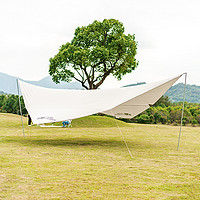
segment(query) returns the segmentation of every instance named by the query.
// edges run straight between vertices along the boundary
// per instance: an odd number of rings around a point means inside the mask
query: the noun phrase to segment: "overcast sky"
[[[99,0],[20,0],[8,0],[0,2],[0,72],[2,72],[28,80],[39,80],[48,75],[49,63],[49,58],[55,55],[61,45],[72,40],[75,29],[79,26],[85,26],[91,23],[95,20],[100,20],[113,18],[117,19],[123,23],[125,28],[125,33],[135,34],[138,45],[138,52],[136,57],[139,62],[138,68],[130,74],[126,76],[119,82],[111,78],[105,82],[102,88],[111,87],[117,87],[128,84],[146,81],[147,83],[177,75],[184,72],[188,72],[188,83],[200,85],[200,38],[200,0]]]

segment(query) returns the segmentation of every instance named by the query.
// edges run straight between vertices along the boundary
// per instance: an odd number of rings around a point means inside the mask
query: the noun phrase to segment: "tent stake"
[[[183,117],[184,109],[185,97],[186,85],[187,73],[185,73],[185,79],[184,90],[183,103],[182,111],[181,118],[180,130],[179,135],[177,148],[177,152],[179,149],[180,140],[181,134],[182,125]]]
[[[16,79],[17,83],[17,87],[19,99],[19,104],[21,117],[22,126],[23,132],[23,136],[25,137],[24,127],[23,122],[22,114],[21,103],[20,99],[19,88],[18,79]]]

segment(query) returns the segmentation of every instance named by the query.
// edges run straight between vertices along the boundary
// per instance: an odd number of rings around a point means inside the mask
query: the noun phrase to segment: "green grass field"
[[[24,120],[26,137],[23,137],[21,126],[20,116],[0,113],[0,199],[66,199],[143,199],[200,199],[200,127],[183,127],[179,151],[176,150],[179,131],[179,127],[175,126],[155,125],[127,124],[120,121],[118,123],[123,134],[134,157],[130,157],[114,119],[106,117],[92,116],[73,120],[73,128],[43,128],[35,126],[27,127],[26,117]]]

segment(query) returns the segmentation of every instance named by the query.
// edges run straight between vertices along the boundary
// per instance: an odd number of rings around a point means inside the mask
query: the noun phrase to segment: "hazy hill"
[[[78,90],[82,89],[82,87],[80,83],[78,82],[72,82],[68,83],[66,82],[62,82],[59,84],[57,84],[53,82],[51,77],[49,76],[46,77],[38,81],[27,81],[25,82],[31,83],[31,84],[40,86],[49,88],[62,89],[78,89]]]
[[[136,86],[146,84],[146,82],[138,82],[140,83],[132,84],[131,84],[123,86],[124,87]]]
[[[82,89],[81,84],[77,82],[65,83],[67,82],[62,82],[59,84],[55,84],[52,80],[50,76],[44,78],[38,81],[29,81],[21,79],[17,77],[11,76],[0,72],[0,93],[17,94],[17,90],[16,79],[22,80],[28,83],[30,83],[34,85],[50,88],[63,89]]]
[[[184,84],[183,83],[179,83],[179,84],[173,86],[164,94],[169,97],[169,99],[173,102],[178,102],[183,101],[184,88]],[[187,84],[186,87],[186,101],[192,103],[200,103],[200,86],[195,85],[191,85]]]
[[[183,83],[179,83],[179,84],[173,86],[164,94],[167,96],[168,96],[171,102],[179,102],[183,101],[184,89],[184,85]],[[186,87],[186,97],[185,101],[192,103],[200,103],[200,86],[195,85],[191,85],[187,84]],[[141,83],[132,84],[124,86],[123,87],[135,86],[139,85],[146,84],[145,82],[141,82]]]
[[[5,92],[1,91],[0,90],[0,95],[5,94],[7,94]]]

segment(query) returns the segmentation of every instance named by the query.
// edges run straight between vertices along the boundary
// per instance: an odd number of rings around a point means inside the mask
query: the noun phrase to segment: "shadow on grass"
[[[79,147],[84,146],[91,146],[104,148],[115,147],[120,147],[120,148],[125,146],[123,139],[122,140],[108,139],[104,139],[100,140],[98,139],[84,138],[86,139],[80,138],[76,138],[62,139],[56,138],[58,139],[40,139],[15,137],[16,138],[6,138],[4,139],[4,143],[22,144],[22,145],[29,146],[52,146],[56,147],[63,146],[61,147],[75,146]],[[152,143],[147,142],[140,140],[142,141],[125,141],[128,143],[129,147],[139,149],[150,149],[155,147],[156,149],[158,146],[158,145],[152,142]],[[162,144],[161,146],[159,145],[160,147],[158,148],[161,148]],[[1,140],[0,142],[1,144]]]

